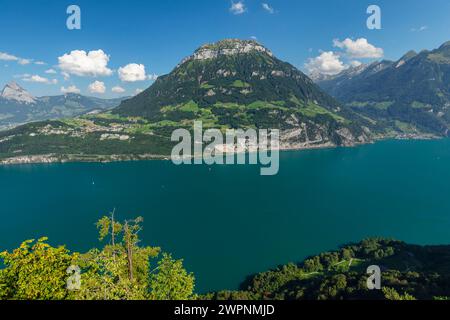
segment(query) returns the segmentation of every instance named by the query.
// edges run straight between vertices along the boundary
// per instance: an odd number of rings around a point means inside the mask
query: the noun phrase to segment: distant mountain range
[[[7,163],[83,160],[90,161],[141,159],[168,156],[174,144],[170,139],[171,133],[178,128],[192,129],[194,120],[202,120],[204,128],[251,128],[280,129],[281,135],[280,147],[284,149],[298,149],[355,145],[386,137],[407,138],[447,136],[450,123],[450,42],[433,51],[409,52],[398,61],[383,61],[348,69],[336,76],[315,78],[317,84],[293,66],[276,58],[267,48],[254,41],[230,39],[202,46],[190,56],[184,59],[167,75],[159,77],[151,87],[134,97],[123,101],[114,109],[90,115],[89,110],[106,109],[114,106],[117,100],[103,100],[73,95],[54,97],[35,98],[13,85],[4,90],[6,101],[16,100],[30,115],[37,105],[48,106],[47,116],[53,112],[57,117],[68,112],[85,114],[78,117],[32,123],[0,133],[0,157]]]
[[[418,53],[410,51],[397,61],[383,61],[348,69],[335,76],[323,78],[317,78],[316,82],[321,88],[351,109],[369,119],[373,126],[381,130],[388,129],[413,132],[424,132],[444,136],[448,136],[450,124],[450,42],[446,42],[436,50],[430,51],[425,50]]]
[[[1,92],[0,97],[0,130],[10,128],[25,123],[44,120],[65,118],[66,117],[72,117],[95,111],[104,111],[118,106],[124,98],[114,99],[103,99],[92,97],[88,97],[72,93],[56,96],[34,97],[15,82],[11,82],[6,85]]]

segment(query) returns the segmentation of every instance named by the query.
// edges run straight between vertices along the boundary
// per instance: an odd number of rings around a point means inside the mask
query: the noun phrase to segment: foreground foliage
[[[0,254],[0,258],[7,267],[0,271],[0,299],[40,299],[44,300],[59,299],[65,299],[69,296],[66,287],[67,269],[71,264],[73,259],[76,259],[77,254],[71,255],[68,250],[63,247],[54,248],[46,243],[47,238],[42,238],[37,241],[30,240],[23,242],[19,248],[15,249],[12,253],[4,252]]]
[[[100,240],[108,243],[101,249],[93,249],[84,254],[72,253],[63,246],[53,247],[48,244],[46,238],[25,241],[20,247],[10,252],[0,253],[0,262],[4,268],[0,270],[0,299],[39,300],[182,300],[194,299],[229,300],[351,300],[355,299],[398,300],[450,300],[450,246],[426,246],[410,245],[400,241],[383,239],[368,239],[356,244],[347,245],[334,252],[327,252],[309,258],[298,264],[289,264],[248,277],[242,284],[239,291],[223,291],[211,293],[198,297],[194,293],[194,276],[184,269],[182,260],[175,260],[169,253],[161,253],[160,248],[139,246],[138,234],[141,229],[142,218],[117,223],[112,216],[101,218],[97,224]],[[371,265],[378,265],[382,272],[382,290],[368,290],[366,269]],[[75,290],[67,290],[69,282],[77,279],[77,275],[67,270],[72,266],[80,267],[80,287]]]
[[[55,248],[49,245],[46,238],[25,241],[19,248],[10,253],[4,252],[0,254],[0,258],[3,262],[4,268],[0,270],[0,299],[31,300],[63,300],[67,299],[82,300],[185,300],[194,298],[194,276],[186,271],[183,266],[182,260],[175,260],[168,254],[164,253],[154,269],[151,269],[151,262],[160,254],[160,248],[139,246],[138,234],[141,229],[142,218],[118,223],[113,214],[109,217],[104,217],[98,221],[99,237],[101,241],[106,239],[110,240],[102,249],[93,249],[84,254],[72,253],[63,246]],[[74,287],[67,289],[71,283]]]

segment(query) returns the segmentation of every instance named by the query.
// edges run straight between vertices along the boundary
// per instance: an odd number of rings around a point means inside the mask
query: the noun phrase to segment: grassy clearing
[[[382,101],[384,102],[379,102],[374,104],[374,108],[381,110],[387,110],[395,103],[392,101]]]
[[[192,101],[186,102],[188,103],[181,104],[174,106],[168,105],[170,106],[165,106],[160,109],[160,111],[164,114],[176,111],[189,112],[195,113],[199,111],[199,107],[197,103],[191,100]]]
[[[428,105],[418,101],[414,101],[411,105],[412,108],[416,109],[420,109],[427,108],[428,106]]]
[[[290,110],[288,108],[284,107],[284,102],[282,101],[273,101],[269,102],[263,101],[256,101],[246,106],[246,109],[254,110],[267,109],[278,109],[286,111]]]
[[[200,88],[203,89],[207,90],[210,89],[214,88],[214,86],[206,82],[206,83],[201,84]]]
[[[400,121],[396,120],[395,123],[396,128],[398,128],[401,132],[406,133],[413,133],[417,131],[417,130],[413,125]]]
[[[251,85],[247,83],[242,81],[243,80],[235,80],[231,85],[232,87],[239,88],[249,88],[250,86]]]
[[[307,117],[315,117],[319,115],[326,115],[330,116],[337,121],[343,124],[346,120],[342,117],[334,113],[333,113],[326,109],[322,107],[312,103],[310,103],[305,107],[296,109],[301,113],[301,114]]]

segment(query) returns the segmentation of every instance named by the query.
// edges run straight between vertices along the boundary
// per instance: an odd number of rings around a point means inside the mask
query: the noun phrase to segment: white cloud
[[[58,58],[59,64],[60,69],[67,74],[71,74],[79,76],[90,76],[94,77],[101,76],[109,76],[112,74],[112,70],[108,68],[109,57],[104,51],[100,49],[100,50],[91,51],[87,52],[82,50],[75,50]]]
[[[0,60],[7,61],[15,61],[19,60],[19,58],[13,55],[7,53],[1,52],[0,53]]]
[[[36,61],[35,64],[38,65],[46,65],[46,63],[42,61]]]
[[[341,48],[341,49],[345,50],[348,55],[353,58],[379,58],[383,57],[384,53],[383,48],[378,48],[371,44],[364,38],[360,38],[355,41],[349,38],[348,38],[341,42],[337,38],[333,42],[335,47]]]
[[[32,59],[27,59],[21,58],[11,54],[3,52],[0,52],[0,60],[7,61],[15,61],[21,65],[25,65],[29,64],[34,60]]]
[[[428,29],[428,26],[424,25],[425,26],[422,26],[418,28],[412,28],[411,31],[414,32],[420,32],[424,31]]]
[[[137,95],[141,93],[142,91],[143,93],[143,89],[139,88],[135,90],[135,94]]]
[[[88,88],[90,93],[94,93],[101,94],[105,93],[106,89],[104,82],[99,81],[95,81],[89,85]]]
[[[44,72],[47,74],[56,74],[57,72],[53,69],[49,69]]]
[[[61,72],[61,74],[64,78],[65,82],[66,81],[70,79],[70,75],[66,72]]]
[[[66,94],[68,93],[72,93],[79,94],[81,92],[76,86],[72,85],[67,88],[64,87],[64,86],[60,89],[62,93]]]
[[[21,65],[27,65],[31,63],[33,61],[30,59],[24,59],[22,58],[18,60],[18,63]]]
[[[145,65],[141,64],[132,63],[118,69],[119,78],[123,81],[126,82],[131,82],[142,81],[147,79],[146,71],[145,70]]]
[[[334,75],[339,73],[348,67],[341,61],[339,56],[330,50],[329,52],[322,52],[319,56],[314,58],[310,58],[305,65],[306,70],[307,69],[310,74],[317,74]]]
[[[262,3],[262,5],[263,9],[270,13],[271,14],[273,14],[275,11],[270,5],[266,3]]]
[[[351,61],[350,60],[350,65],[353,67],[357,67],[362,65],[363,64],[359,61],[355,60]]]
[[[32,76],[31,74],[26,73],[24,74],[19,74],[12,76],[15,78],[23,78],[21,79],[25,78],[28,78]]]
[[[124,93],[125,91],[125,89],[119,86],[116,86],[112,88],[111,91],[115,93]]]
[[[242,14],[247,10],[243,1],[240,1],[236,2],[232,2],[230,9],[230,13],[231,12],[236,15],[238,15]]]
[[[150,80],[155,81],[156,81],[159,76],[155,74],[151,74],[150,76],[149,74],[147,78]]]
[[[52,84],[57,84],[58,82],[58,80],[57,79],[53,79],[51,80],[47,78],[39,76],[40,75],[33,75],[25,74],[22,79],[23,81],[39,83]]]

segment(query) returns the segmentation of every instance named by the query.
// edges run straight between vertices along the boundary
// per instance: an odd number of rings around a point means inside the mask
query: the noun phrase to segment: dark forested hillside
[[[425,246],[411,245],[399,241],[383,239],[369,239],[361,242],[344,246],[338,251],[324,253],[309,258],[298,264],[290,264],[281,266],[276,269],[251,276],[241,285],[241,291],[226,291],[209,294],[203,297],[210,299],[227,299],[238,300],[242,299],[313,300],[322,300],[387,299],[391,300],[416,299],[445,299],[450,296],[450,246]],[[367,268],[371,265],[377,265],[382,269],[381,290],[368,290],[367,285]]]

